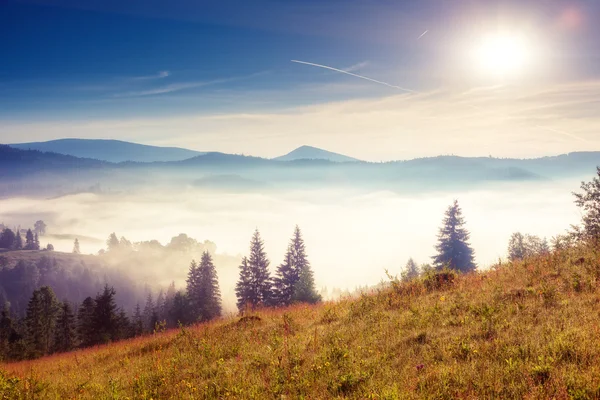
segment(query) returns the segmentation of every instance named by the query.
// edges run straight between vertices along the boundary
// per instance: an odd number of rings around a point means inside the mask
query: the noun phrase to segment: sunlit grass
[[[353,299],[313,306],[300,305],[281,310],[262,310],[247,318],[230,318],[110,345],[32,361],[3,365],[0,380],[0,398],[177,398],[232,398],[282,399],[361,398],[386,399],[421,398],[600,398],[600,293],[597,288],[600,277],[600,251],[593,248],[580,248],[520,262],[495,266],[487,272],[460,276],[448,287],[436,290],[422,280],[393,284],[391,288]]]

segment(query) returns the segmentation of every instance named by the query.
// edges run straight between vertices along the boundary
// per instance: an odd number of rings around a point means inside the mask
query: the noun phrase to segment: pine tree
[[[82,303],[78,310],[77,321],[77,330],[79,341],[83,347],[87,347],[93,345],[95,341],[94,318],[95,302],[93,298],[87,297]]]
[[[110,342],[118,339],[118,322],[117,307],[115,303],[114,297],[116,293],[114,288],[105,285],[103,292],[98,294],[95,299],[95,305],[93,315],[93,326],[95,333],[95,343],[101,344]]]
[[[250,268],[247,257],[244,257],[239,268],[240,269],[238,282],[237,282],[235,291],[236,293],[238,310],[241,312],[245,311],[252,303],[251,282],[251,273]]]
[[[120,308],[117,313],[117,319],[115,340],[122,340],[134,336],[133,332],[133,328],[127,315],[124,309]]]
[[[278,305],[285,306],[295,302],[306,302],[313,303],[319,301],[320,297],[317,292],[315,287],[313,274],[306,253],[305,246],[300,229],[297,225],[287,251],[283,263],[278,267],[277,274],[274,280],[274,294],[276,298],[275,303]],[[302,277],[302,284],[299,283]]]
[[[22,237],[20,231],[17,231],[16,237],[15,238],[15,242],[14,246],[15,250],[19,250],[23,249],[23,242]]]
[[[206,250],[202,256],[201,262],[198,267],[199,285],[196,299],[192,301],[199,306],[199,315],[201,321],[208,321],[221,315],[221,297],[217,274],[212,258]]]
[[[405,281],[409,281],[414,279],[418,277],[420,273],[419,268],[415,262],[411,257],[408,261],[402,274],[402,280]]]
[[[182,325],[186,325],[194,320],[192,320],[189,314],[189,304],[188,299],[185,293],[181,292],[177,292],[174,296],[173,300],[172,307],[169,312],[170,317],[172,321],[172,325],[177,326],[180,324]]]
[[[143,313],[144,323],[146,332],[153,332],[155,328],[156,323],[158,322],[158,318],[156,314],[155,305],[153,299],[152,293],[149,291],[147,299]]]
[[[80,245],[78,240],[77,237],[74,241],[73,254],[81,254],[80,247]]]
[[[451,207],[449,207],[445,214],[445,218],[441,229],[438,236],[438,244],[436,245],[437,255],[432,257],[435,265],[438,269],[447,268],[463,272],[468,272],[473,271],[477,268],[474,262],[474,254],[468,242],[469,238],[469,233],[464,227],[465,222],[462,216],[462,212],[456,199]]]
[[[272,281],[268,267],[269,267],[269,261],[264,250],[264,243],[258,230],[256,230],[253,236],[251,244],[251,250],[249,259],[249,263],[251,274],[251,292],[253,297],[252,306],[266,305],[270,304],[272,297]]]
[[[166,320],[166,300],[165,295],[162,289],[160,289],[157,299],[155,307],[157,318],[158,316],[158,321],[161,322]]]
[[[26,235],[26,243],[24,249],[27,250],[34,250],[35,246],[35,241],[33,233],[29,228],[27,232]]]
[[[190,309],[188,313],[192,321],[197,321],[200,317],[201,302],[200,287],[200,274],[199,270],[198,265],[195,260],[192,260],[189,268],[188,275],[186,281],[186,286],[187,298],[189,302]]]
[[[1,313],[0,314],[0,361],[8,359],[10,354],[10,347],[11,343],[16,335],[16,332],[14,328],[13,321],[10,314],[10,310],[9,305],[5,304]]]
[[[60,305],[56,325],[54,345],[54,351],[61,352],[66,352],[70,351],[76,347],[77,332],[76,331],[76,319],[71,305],[65,301]]]
[[[34,291],[28,305],[25,320],[27,341],[30,352],[33,357],[41,356],[49,353],[54,335],[56,323],[56,316],[58,312],[58,303],[54,294],[50,287],[45,286]]]
[[[133,328],[132,326],[134,336],[140,336],[142,335],[144,331],[144,327],[143,318],[141,313],[141,309],[139,303],[138,303],[134,311],[133,320]]]

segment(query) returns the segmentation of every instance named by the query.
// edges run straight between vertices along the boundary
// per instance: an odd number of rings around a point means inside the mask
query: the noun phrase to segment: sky
[[[269,157],[279,156],[301,145],[312,145],[370,161],[392,160],[446,154],[469,156],[531,157],[585,150],[600,150],[600,66],[600,2],[593,0],[387,0],[367,1],[351,0],[223,1],[94,0],[0,1],[0,122],[0,143],[43,141],[66,137],[118,139],[148,144],[186,147],[201,151],[219,151]],[[354,75],[291,61],[298,60],[344,70]]]

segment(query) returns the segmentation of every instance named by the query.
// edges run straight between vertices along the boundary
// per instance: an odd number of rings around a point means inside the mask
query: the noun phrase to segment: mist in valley
[[[0,200],[0,221],[9,226],[27,226],[41,218],[48,226],[47,234],[41,238],[42,247],[51,242],[57,252],[72,252],[74,239],[78,238],[83,254],[96,254],[106,247],[106,239],[112,231],[134,243],[156,240],[164,245],[182,233],[198,241],[199,246],[189,251],[147,254],[142,261],[113,256],[108,263],[136,278],[139,283],[157,291],[175,281],[177,288],[183,288],[191,259],[198,259],[205,248],[214,254],[226,311],[235,312],[235,285],[240,259],[248,253],[250,238],[256,228],[261,232],[273,271],[281,263],[295,225],[300,225],[318,288],[326,288],[330,296],[334,288],[351,290],[369,285],[375,285],[386,279],[385,270],[398,275],[410,256],[420,263],[430,263],[443,214],[454,199],[458,199],[464,213],[479,268],[485,269],[505,256],[510,234],[517,231],[549,238],[563,232],[580,218],[571,193],[579,187],[579,178],[550,181],[489,183],[473,190],[413,192],[371,191],[344,188],[254,191],[204,189],[191,186],[176,189],[157,187],[115,194],[83,193],[51,198],[12,197]]]

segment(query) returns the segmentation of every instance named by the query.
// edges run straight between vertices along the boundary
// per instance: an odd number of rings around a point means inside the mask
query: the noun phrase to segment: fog
[[[439,229],[446,209],[456,197],[462,207],[479,267],[486,268],[500,257],[506,258],[506,247],[511,233],[519,231],[549,238],[564,231],[581,218],[570,193],[579,187],[579,179],[520,183],[492,183],[481,189],[457,192],[429,192],[421,194],[403,194],[387,191],[355,191],[344,189],[330,189],[247,193],[207,190],[189,187],[178,191],[144,190],[126,194],[79,194],[50,199],[12,198],[0,200],[0,221],[10,226],[19,224],[24,227],[42,218],[48,225],[48,235],[42,238],[42,246],[51,241],[57,251],[71,252],[74,238],[78,236],[83,253],[98,253],[111,231],[134,242],[156,240],[165,244],[180,233],[185,233],[201,242],[208,240],[216,244],[216,261],[226,305],[233,306],[233,292],[239,259],[248,252],[251,235],[257,227],[261,232],[273,271],[282,259],[295,225],[301,226],[318,287],[353,289],[358,286],[375,285],[385,278],[385,270],[398,275],[408,258],[412,257],[419,263],[430,262]],[[150,284],[166,285],[173,279],[181,288],[190,260],[183,258],[169,261],[158,260],[152,265],[145,266],[153,273],[145,275]]]

